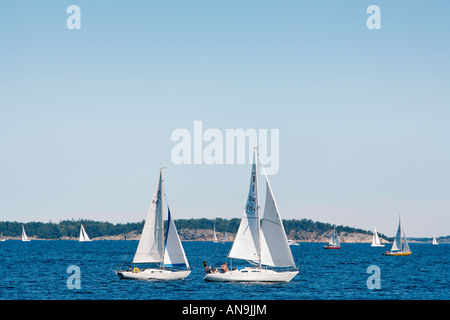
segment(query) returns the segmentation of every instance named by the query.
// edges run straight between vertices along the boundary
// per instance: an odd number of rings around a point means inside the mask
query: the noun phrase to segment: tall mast
[[[260,216],[259,212],[260,207],[259,202],[259,197],[258,176],[258,149],[256,146],[254,149],[254,153],[255,173],[256,196],[256,207],[257,219],[258,223],[257,224],[258,228],[257,237],[257,242],[258,246],[257,250],[258,254],[258,265],[260,269],[262,267],[261,258],[261,249],[260,232],[261,234],[260,225]]]
[[[164,262],[165,250],[164,245],[165,241],[164,236],[164,216],[163,212],[164,212],[163,200],[164,196],[163,185],[163,168],[161,165],[160,171],[160,175],[161,193],[161,197],[160,195],[161,203],[161,226],[160,226],[162,230],[162,268],[164,271]]]

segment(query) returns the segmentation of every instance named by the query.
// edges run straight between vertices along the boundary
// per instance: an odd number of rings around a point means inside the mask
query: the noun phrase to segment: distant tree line
[[[94,238],[104,236],[112,236],[127,233],[134,231],[141,233],[144,225],[144,221],[132,223],[123,223],[114,224],[106,222],[87,220],[63,220],[58,223],[48,222],[30,222],[26,223],[5,221],[0,223],[0,235],[7,237],[19,237],[22,232],[22,225],[24,225],[27,235],[45,239],[58,239],[64,237],[78,237],[80,232],[80,225],[83,224],[90,238]],[[199,219],[179,219],[175,220],[177,229],[213,229],[214,225],[217,232],[225,232],[233,234],[237,232],[241,218],[224,219],[220,218],[212,219],[201,218]],[[333,229],[333,225],[328,223],[316,222],[309,219],[292,219],[283,221],[286,234],[292,231],[297,232],[302,231],[324,233]],[[351,233],[354,232],[366,234],[370,234],[370,231],[344,226],[336,226],[336,230],[340,233],[345,232]],[[381,233],[380,236],[385,237]]]
[[[88,220],[65,220],[58,223],[48,222],[30,222],[26,223],[16,222],[0,222],[0,235],[7,237],[16,237],[21,236],[22,230],[22,225],[24,225],[27,236],[31,237],[35,236],[44,239],[58,239],[64,237],[79,237],[81,223],[84,226],[90,238],[117,235],[130,232],[136,230],[140,233],[144,225],[144,221],[135,223],[117,224],[113,224],[109,222],[104,222]]]

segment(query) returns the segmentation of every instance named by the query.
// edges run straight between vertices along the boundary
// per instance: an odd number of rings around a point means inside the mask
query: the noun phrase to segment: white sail
[[[335,227],[334,227],[332,235],[330,240],[329,245],[334,246],[335,244]]]
[[[135,256],[134,255],[133,263],[159,263],[163,261],[164,253],[164,244],[163,237],[164,237],[162,197],[163,192],[162,179],[162,169],[159,176],[158,184],[149,209]]]
[[[91,241],[85,230],[83,225],[81,224],[79,240],[79,242],[84,242]]]
[[[404,230],[402,230],[403,232],[402,242],[403,246],[402,248],[402,252],[407,253],[411,252],[408,244]]]
[[[217,243],[218,241],[215,229],[215,225],[214,224],[213,231],[213,242]]]
[[[22,226],[22,241],[30,241],[27,236],[25,232],[24,226]]]
[[[335,245],[336,247],[340,247],[340,242],[339,237],[337,231],[335,231]]]
[[[273,194],[267,175],[265,173],[266,183],[266,201],[265,203],[264,214],[261,225],[261,263],[265,265],[276,267],[288,267],[292,266],[295,267],[295,265],[284,228]]]
[[[401,241],[401,225],[400,216],[399,219],[399,223],[396,235],[391,249],[391,253],[393,251],[401,251],[402,246]]]
[[[380,245],[381,243],[378,235],[377,232],[376,228],[374,226],[374,229],[372,243],[373,246]]]
[[[184,250],[175,225],[174,221],[171,217],[170,209],[168,209],[168,220],[167,229],[165,241],[164,266],[173,267],[184,267],[188,268],[189,266]]]
[[[228,255],[229,258],[233,258],[253,261],[259,263],[260,259],[259,241],[260,237],[259,235],[260,231],[258,191],[258,179],[256,165],[256,154],[255,154],[252,168],[250,186],[246,205],[241,222],[231,249]]]

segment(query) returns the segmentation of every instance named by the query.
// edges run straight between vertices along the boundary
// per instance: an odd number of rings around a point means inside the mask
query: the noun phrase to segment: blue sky
[[[394,235],[400,213],[408,236],[448,235],[450,223],[450,89],[450,3],[446,1],[261,1],[191,1],[12,1],[1,4],[0,17],[0,195],[0,220],[43,221],[78,218],[119,222],[144,220],[156,183],[159,164],[164,163],[166,192],[174,218],[207,217],[239,218],[244,208],[251,165],[174,165],[171,160],[171,133],[178,128],[193,130],[194,121],[201,120],[205,129],[280,129],[280,168],[278,174],[271,176],[271,183],[283,219],[303,218],[370,229],[376,226],[381,233]],[[81,10],[81,30],[69,30],[66,26],[67,6],[77,4]],[[381,30],[368,30],[366,8],[373,3],[381,7]]]

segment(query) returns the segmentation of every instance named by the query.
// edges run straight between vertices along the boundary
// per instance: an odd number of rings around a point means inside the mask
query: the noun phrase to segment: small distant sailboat
[[[399,223],[395,239],[394,240],[392,247],[390,251],[386,251],[383,255],[390,256],[407,256],[411,255],[411,253],[405,234],[404,230],[401,225],[401,221],[399,216]]]
[[[224,243],[228,241],[228,239],[226,231],[225,230],[223,238],[221,242],[222,243]]]
[[[3,232],[0,236],[0,241],[2,242],[6,241],[3,235]]]
[[[373,239],[372,237],[372,242],[371,246],[374,247],[383,247],[386,245],[381,243],[379,238],[377,232],[376,228],[374,226]]]
[[[22,240],[23,242],[27,242],[31,240],[27,237],[23,224],[22,226]]]
[[[174,222],[171,216],[170,210],[168,207],[168,220],[166,233],[164,235],[163,204],[163,186],[162,169],[161,167],[157,187],[150,206],[140,239],[132,264],[146,264],[155,263],[160,264],[160,268],[152,268],[140,269],[136,267],[125,270],[117,270],[116,273],[120,278],[125,279],[152,280],[181,280],[187,277],[191,273],[187,259]],[[187,270],[179,269],[166,269],[166,267],[185,267]]]
[[[432,245],[438,245],[438,243],[436,239],[435,235],[433,235]]]
[[[87,242],[91,241],[85,230],[83,225],[81,224],[79,240],[79,242]]]
[[[251,179],[247,201],[241,222],[231,249],[228,255],[229,259],[242,259],[256,265],[255,267],[241,267],[223,271],[225,272],[211,271],[206,273],[204,280],[208,281],[223,282],[289,282],[298,272],[289,247],[286,235],[272,191],[267,176],[264,171],[266,182],[266,199],[263,218],[260,222],[259,205],[258,182],[258,173],[257,166],[258,162],[257,153],[255,147],[254,157],[251,175]],[[290,268],[288,271],[263,268],[262,265],[278,268]]]
[[[324,249],[341,249],[340,242],[337,231],[336,230],[335,225],[333,231],[332,236],[329,243],[328,244],[324,246]]]
[[[214,224],[213,231],[213,241],[214,243],[218,243],[220,241],[218,241],[215,229],[215,225]]]

